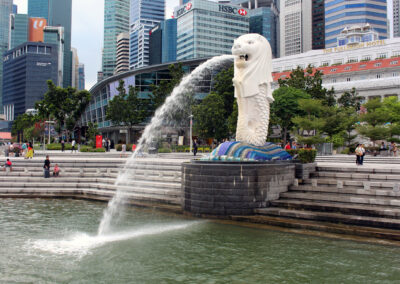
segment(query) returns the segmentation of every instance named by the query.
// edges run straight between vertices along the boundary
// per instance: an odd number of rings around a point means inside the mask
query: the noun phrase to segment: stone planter
[[[316,171],[316,169],[317,163],[313,162],[315,163],[305,163],[307,164],[297,163],[295,165],[295,176],[297,179],[304,180],[309,178],[311,173],[317,172]]]

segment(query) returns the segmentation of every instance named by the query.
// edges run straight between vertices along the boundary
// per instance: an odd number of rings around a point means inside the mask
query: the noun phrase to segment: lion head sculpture
[[[272,69],[272,56],[270,44],[264,37],[258,34],[247,34],[241,36],[235,40],[232,49],[232,53],[235,57],[234,74],[234,80],[240,81],[245,92],[241,95],[244,97],[253,96],[260,92],[259,87],[260,85],[265,84],[269,85],[273,80],[271,75]]]

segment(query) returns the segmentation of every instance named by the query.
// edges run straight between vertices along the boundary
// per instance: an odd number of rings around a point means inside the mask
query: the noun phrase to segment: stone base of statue
[[[239,141],[234,142],[225,142],[219,145],[209,156],[202,159],[202,160],[221,161],[238,161],[236,162],[245,161],[285,161],[292,160],[291,154],[289,154],[279,146],[273,143],[268,142],[263,146],[254,146],[254,145]]]

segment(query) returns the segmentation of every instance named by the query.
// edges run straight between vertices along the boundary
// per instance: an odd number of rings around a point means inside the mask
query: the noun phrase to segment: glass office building
[[[25,113],[26,109],[34,108],[35,102],[42,100],[47,90],[47,80],[57,81],[58,69],[58,46],[54,44],[28,42],[6,52],[3,57],[4,67],[4,79],[2,89],[3,89],[4,99],[3,103],[6,120],[13,120],[19,115]],[[14,84],[17,77],[18,79],[18,84]]]
[[[28,29],[29,19],[27,14],[12,14],[10,17],[10,31],[9,36],[10,34],[9,43],[9,49],[15,48],[17,46],[26,42],[27,42],[28,38]]]
[[[247,10],[239,6],[219,3],[201,0],[192,0],[186,4],[176,7],[174,11],[174,16],[177,20],[177,60],[189,59],[207,57],[211,57],[223,54],[230,54],[234,39],[241,35],[249,33],[249,14]]]
[[[150,65],[171,62],[176,61],[177,43],[177,19],[169,19],[164,21],[163,21],[157,26],[151,30],[150,41],[149,47]]]
[[[164,20],[165,8],[165,0],[131,0],[130,13],[130,59],[129,61],[130,69],[135,69],[149,65],[149,34],[152,29],[162,21]]]
[[[325,0],[325,48],[333,47],[337,46],[337,38],[341,31],[342,31],[346,28],[354,26],[363,26],[368,23],[374,30],[378,32],[380,40],[388,38],[387,17],[387,0],[355,0],[351,1],[335,0]]]
[[[72,11],[72,0],[28,0],[28,17],[37,17],[46,18],[48,26],[60,27],[64,27],[64,47],[63,86],[66,87],[71,86],[72,82],[72,63],[71,40]]]
[[[11,0],[0,0],[0,55],[1,57],[6,50],[7,52],[9,41],[9,30],[10,14],[12,14],[13,10],[13,1]],[[4,61],[0,60],[0,86],[2,86],[3,72],[3,62]],[[0,105],[1,107],[2,92],[1,87],[0,90]],[[2,112],[2,108],[0,108],[0,112]]]
[[[104,42],[103,46],[102,69],[105,78],[114,75],[117,64],[117,36],[121,33],[129,31],[129,14],[130,0],[105,0],[104,5]]]
[[[271,8],[265,7],[254,9],[249,11],[250,19],[250,27],[249,29],[250,33],[257,33],[264,36],[269,42],[271,47],[272,53],[274,57],[279,57],[279,52],[277,36],[278,36],[277,32],[277,28],[279,24],[279,18],[277,14]]]

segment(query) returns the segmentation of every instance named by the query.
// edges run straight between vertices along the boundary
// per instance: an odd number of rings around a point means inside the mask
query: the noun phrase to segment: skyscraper
[[[169,62],[176,61],[177,45],[177,19],[166,19],[168,20],[161,21],[159,25],[152,29],[149,40],[149,64],[151,65],[164,63]]]
[[[10,17],[10,23],[9,40],[9,44],[8,49],[11,49],[21,44],[25,43],[28,39],[28,21],[29,19],[27,14],[11,14]]]
[[[117,37],[117,56],[116,67],[115,74],[124,72],[129,71],[129,33],[127,32],[123,32],[125,33],[120,33]]]
[[[324,4],[325,0],[312,0],[312,49],[324,49],[325,47],[325,15]]]
[[[72,2],[72,0],[28,0],[28,13],[29,17],[38,17],[45,18],[49,26],[56,26],[64,27],[64,50],[63,85],[64,87],[71,86],[72,82],[72,63],[71,40]]]
[[[149,64],[149,31],[164,19],[165,9],[165,0],[154,0],[150,1],[146,0],[131,0],[130,11],[130,68],[135,69]]]
[[[115,71],[117,63],[117,37],[120,33],[129,31],[129,14],[130,0],[105,0],[104,5],[105,5],[104,14],[104,45],[102,61],[102,70],[105,78],[113,75]]]
[[[345,29],[356,25],[359,26],[363,26],[368,23],[374,30],[378,32],[380,39],[386,39],[388,36],[387,21],[387,1],[377,0],[359,0],[347,1],[325,0],[325,47],[333,47],[337,46],[337,36]]]
[[[280,57],[287,56],[305,52],[312,49],[312,0],[280,0]]]
[[[85,64],[81,63],[79,65],[79,75],[78,90],[84,90],[85,88],[85,70],[84,65]]]
[[[400,37],[400,0],[393,0],[393,36],[396,37]]]
[[[0,0],[0,59],[1,57],[0,64],[0,107],[2,104],[2,91],[3,69],[3,53],[8,50],[9,38],[9,32],[10,14],[12,14],[13,10],[13,1],[11,0]],[[0,113],[2,110],[2,106],[1,108]]]

